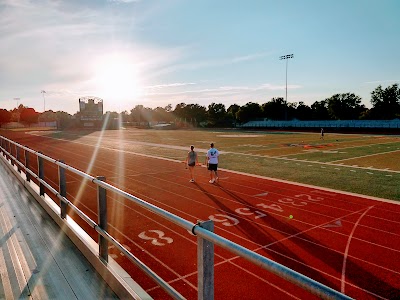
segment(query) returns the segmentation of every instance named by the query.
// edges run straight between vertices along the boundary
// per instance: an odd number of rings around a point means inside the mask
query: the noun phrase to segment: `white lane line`
[[[358,219],[354,225],[352,230],[349,236],[346,246],[343,259],[342,273],[341,280],[341,292],[344,293],[345,293],[345,276],[346,268],[348,253],[351,241],[354,234],[355,230],[357,227],[362,218],[367,214],[369,210],[373,208],[375,206],[370,206]]]
[[[322,228],[327,228],[342,227],[342,223],[340,219],[332,223],[322,226]]]

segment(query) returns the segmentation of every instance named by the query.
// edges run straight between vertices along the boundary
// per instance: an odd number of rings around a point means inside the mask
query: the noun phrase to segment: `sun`
[[[127,103],[135,101],[142,93],[139,78],[139,67],[130,57],[119,54],[114,54],[112,55],[104,56],[96,60],[94,68],[94,75],[93,80],[95,92],[101,97],[109,101],[118,101],[117,107]]]

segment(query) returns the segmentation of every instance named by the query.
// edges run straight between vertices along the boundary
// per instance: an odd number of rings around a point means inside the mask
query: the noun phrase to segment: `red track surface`
[[[222,170],[219,184],[208,184],[208,172],[203,168],[196,168],[197,183],[188,183],[189,175],[182,164],[157,158],[146,157],[132,153],[99,148],[91,169],[90,162],[96,147],[40,137],[14,133],[10,138],[56,159],[63,159],[66,163],[95,176],[99,175],[106,176],[107,182],[194,223],[198,220],[214,219],[216,233],[259,253],[356,299],[400,299],[400,205],[321,189],[276,181]],[[155,271],[188,299],[197,299],[196,238],[184,230],[126,200],[108,193],[109,221],[109,231],[136,256]],[[311,295],[290,283],[216,246],[215,263],[215,299],[314,299]],[[91,183],[83,184],[78,176],[67,172],[67,197],[93,220],[97,220],[96,188]],[[109,253],[156,299],[167,299],[167,295],[117,251],[111,248]],[[57,168],[45,163],[46,179],[53,181],[56,188],[58,183]],[[97,234],[85,223],[74,217],[96,240]]]

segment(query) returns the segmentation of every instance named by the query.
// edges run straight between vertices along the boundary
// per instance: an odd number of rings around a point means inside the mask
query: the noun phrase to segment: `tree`
[[[122,122],[129,122],[130,117],[128,111],[124,110],[126,111],[122,111],[120,114],[120,115]]]
[[[217,104],[216,103],[212,103],[208,106],[208,110],[207,113],[208,119],[211,125],[215,126],[220,125],[224,125],[226,122],[227,113],[226,112],[225,105],[221,103]]]
[[[287,102],[281,97],[277,97],[279,98],[272,98],[272,100],[263,104],[262,107],[262,112],[263,116],[269,119],[274,120],[287,120],[288,118],[288,107]]]
[[[296,109],[295,115],[298,120],[311,120],[312,118],[312,108],[304,104],[304,102],[299,102],[299,103]]]
[[[71,115],[66,112],[62,111],[57,111],[56,114],[57,118],[58,128],[63,129],[71,127],[73,127],[76,120],[80,120],[78,119],[74,119]]]
[[[373,106],[370,111],[370,118],[375,119],[392,119],[400,117],[400,89],[397,83],[392,85],[386,88],[387,89],[382,89],[382,86],[380,84],[371,94],[371,103]]]
[[[253,119],[259,118],[262,117],[262,111],[260,106],[258,103],[248,102],[248,103],[241,107],[240,108],[236,115],[237,118],[240,123],[245,123]]]
[[[4,109],[0,109],[0,125],[8,123],[11,121],[11,116],[12,116],[11,112],[8,111]]]
[[[24,108],[20,114],[20,121],[29,125],[38,122],[39,113],[38,113],[32,108]]]
[[[314,102],[311,106],[312,112],[312,118],[315,120],[331,120],[331,118],[328,111],[328,102],[325,100],[321,100],[323,101],[318,101]]]
[[[357,96],[353,93],[345,93],[343,94],[336,94],[326,100],[328,104],[328,110],[329,114],[333,119],[340,120],[352,120],[359,119],[362,112],[366,109],[364,105],[361,104],[361,97]]]
[[[144,107],[142,106],[144,105],[136,105],[131,111],[131,118],[133,122],[138,122],[140,124],[143,120],[142,112]]]
[[[240,106],[236,104],[232,104],[234,105],[229,106],[227,110],[227,117],[234,126],[235,127],[236,127],[237,120],[238,121],[236,116],[238,111],[239,111],[240,107]]]
[[[40,114],[38,120],[41,122],[52,122],[57,120],[57,114],[51,110],[49,110]]]
[[[186,104],[184,103],[180,103],[176,105],[174,110],[173,112],[176,118],[184,119],[185,117],[185,113],[184,109],[186,106]]]
[[[200,122],[204,122],[207,118],[207,112],[206,107],[202,106],[198,104],[187,104],[183,109],[183,116],[187,123],[191,123],[192,125],[197,126]]]

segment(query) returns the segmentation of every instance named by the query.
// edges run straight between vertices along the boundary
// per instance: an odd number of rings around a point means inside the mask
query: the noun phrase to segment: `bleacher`
[[[360,128],[358,129],[367,128],[374,128],[391,129],[395,129],[400,128],[400,119],[395,119],[393,120],[341,120],[327,121],[323,120],[313,121],[302,121],[298,120],[284,121],[260,120],[252,121],[245,123],[237,127],[244,128],[339,128]]]

